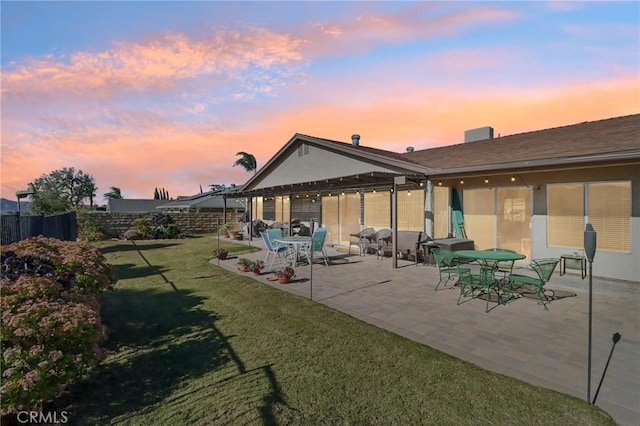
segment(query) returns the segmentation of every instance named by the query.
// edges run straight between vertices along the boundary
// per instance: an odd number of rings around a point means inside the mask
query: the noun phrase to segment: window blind
[[[582,183],[577,183],[573,184],[552,184],[547,186],[547,242],[549,246],[576,248],[581,248],[584,244],[584,188]]]
[[[588,207],[587,212],[588,222],[592,224],[597,234],[597,248],[605,250],[630,252],[630,226],[631,204],[631,182],[619,182],[613,182],[591,183],[587,184],[587,193]]]

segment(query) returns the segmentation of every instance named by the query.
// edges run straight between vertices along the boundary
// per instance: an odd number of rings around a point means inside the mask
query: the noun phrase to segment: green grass
[[[118,267],[120,279],[114,291],[104,294],[102,316],[108,329],[107,358],[97,370],[56,404],[59,409],[68,409],[72,423],[84,425],[114,423],[141,425],[254,424],[336,424],[531,425],[569,425],[614,424],[607,414],[579,399],[537,387],[483,369],[320,305],[255,281],[250,276],[231,273],[209,263],[215,240],[208,236],[182,240],[99,243],[110,262]]]

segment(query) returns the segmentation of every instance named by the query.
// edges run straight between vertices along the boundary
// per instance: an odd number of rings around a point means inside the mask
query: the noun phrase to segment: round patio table
[[[480,260],[492,262],[514,261],[518,260],[522,260],[526,258],[526,255],[514,252],[499,250],[461,250],[453,252],[458,257],[471,260]]]
[[[300,236],[292,236],[290,237],[283,237],[274,239],[274,242],[284,245],[287,245],[289,248],[289,252],[292,258],[292,266],[297,266],[299,254],[303,247],[309,245],[312,241],[312,237]]]
[[[498,287],[498,302],[502,304],[502,294],[507,293],[509,299],[513,298],[513,290],[510,285],[505,271],[505,277],[497,281],[494,275],[500,262],[513,262],[525,259],[526,255],[515,252],[503,250],[462,250],[453,252],[458,258],[481,262],[481,274],[485,277],[489,277]]]

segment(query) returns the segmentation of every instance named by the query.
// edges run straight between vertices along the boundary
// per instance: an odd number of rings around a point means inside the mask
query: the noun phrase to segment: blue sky
[[[212,183],[242,183],[251,176],[233,165],[237,150],[255,153],[260,167],[296,132],[349,142],[351,133],[361,133],[363,145],[399,151],[410,145],[420,149],[460,142],[466,129],[488,125],[505,135],[640,112],[640,2],[76,2],[2,2],[2,196],[7,198],[41,175],[63,167],[77,168],[96,177],[100,196],[112,186],[120,187],[126,198],[151,198],[155,187],[166,187],[172,195],[189,195]]]

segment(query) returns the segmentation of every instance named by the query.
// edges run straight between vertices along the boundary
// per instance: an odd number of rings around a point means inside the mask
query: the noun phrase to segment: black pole
[[[311,246],[309,251],[310,259],[309,258],[310,266],[310,300],[314,301],[313,300],[313,250],[313,238],[312,236],[312,241],[310,242]]]
[[[588,361],[587,394],[587,400],[591,405],[591,398],[590,400],[591,390],[591,377],[592,355],[592,270],[593,262],[591,259],[589,262],[589,321],[588,325],[589,329],[588,344]]]
[[[600,381],[593,400],[593,404],[595,404],[597,399],[597,397],[607,371],[614,349],[616,345],[620,340],[621,339],[621,335],[617,332],[612,335],[613,344],[607,361]]]
[[[585,228],[584,237],[584,245],[586,257],[589,262],[589,320],[588,327],[589,325],[588,336],[588,362],[587,385],[587,402],[591,405],[591,376],[592,354],[592,299],[593,277],[593,262],[596,250],[597,242],[597,234],[591,224],[587,223]]]
[[[217,265],[219,268],[220,264],[220,256],[219,258],[220,250],[220,217],[217,217],[216,221],[217,225]]]
[[[20,197],[18,197],[18,213],[17,217],[18,233],[19,241],[22,241],[22,237],[21,218],[21,208]]]

